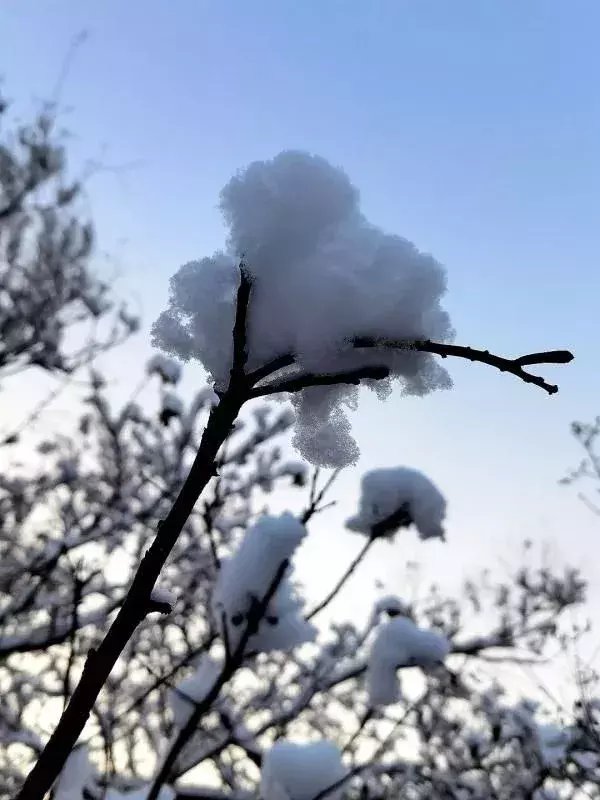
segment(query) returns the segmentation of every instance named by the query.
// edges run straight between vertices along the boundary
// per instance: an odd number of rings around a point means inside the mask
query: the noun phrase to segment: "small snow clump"
[[[372,645],[368,661],[366,681],[370,703],[373,707],[396,703],[400,698],[400,683],[396,673],[398,668],[404,666],[415,666],[428,667],[442,662],[450,651],[450,644],[446,637],[434,631],[419,628],[413,621],[406,617],[396,616],[381,626]]]
[[[421,539],[444,538],[443,524],[446,512],[446,500],[433,483],[419,471],[404,467],[376,469],[366,473],[362,479],[359,512],[346,521],[346,526],[351,530],[364,533],[370,536],[375,532],[380,536],[392,536],[400,527],[404,527],[412,522],[415,526]]]
[[[261,774],[261,800],[313,800],[320,792],[346,777],[347,771],[342,762],[339,748],[329,740],[304,744],[278,739],[266,754],[263,760]],[[327,795],[328,800],[339,800],[345,788],[344,784]]]

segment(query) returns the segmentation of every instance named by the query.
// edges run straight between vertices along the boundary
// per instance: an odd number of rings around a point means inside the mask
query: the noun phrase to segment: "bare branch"
[[[342,384],[348,384],[359,385],[362,380],[381,380],[387,378],[391,370],[385,366],[367,366],[338,373],[324,374],[316,374],[306,373],[275,383],[269,384],[253,389],[250,396],[254,398],[285,392],[291,393],[315,386],[326,386]]]
[[[501,371],[510,373],[524,381],[538,386],[551,394],[558,392],[558,386],[546,382],[543,378],[529,373],[522,369],[523,365],[538,364],[566,364],[573,360],[574,356],[570,351],[562,350],[548,351],[544,353],[535,353],[510,359],[495,355],[486,350],[480,350],[471,347],[439,343],[428,340],[398,341],[365,337],[360,337],[353,340],[353,346],[357,348],[385,348],[397,350],[412,350],[434,354],[445,358],[449,356],[461,358],[475,362],[484,363]]]

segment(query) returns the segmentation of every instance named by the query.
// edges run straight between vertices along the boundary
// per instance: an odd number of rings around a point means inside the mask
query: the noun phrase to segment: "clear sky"
[[[471,567],[516,563],[521,538],[551,543],[552,557],[582,565],[594,585],[593,613],[600,597],[599,521],[556,481],[580,454],[568,431],[570,420],[600,414],[599,340],[600,150],[600,4],[595,0],[435,0],[175,1],[4,0],[0,5],[0,70],[22,116],[53,93],[72,40],[85,28],[90,37],[75,53],[59,91],[76,167],[91,157],[110,167],[91,178],[87,192],[109,268],[123,273],[117,287],[141,306],[148,326],[165,304],[169,277],[182,262],[209,253],[224,242],[216,204],[220,188],[238,167],[288,148],[309,149],[344,167],[361,191],[366,215],[386,229],[406,236],[446,265],[449,277],[448,301],[460,342],[510,355],[542,349],[571,348],[577,357],[572,365],[542,371],[562,387],[557,397],[479,365],[449,363],[456,385],[452,392],[417,400],[394,396],[384,404],[367,395],[353,418],[363,457],[358,469],[346,471],[338,487],[339,506],[320,522],[304,559],[314,591],[320,590],[360,543],[339,525],[351,508],[362,469],[402,463],[423,469],[440,484],[450,503],[449,544],[417,544],[411,533],[390,549],[380,545],[365,574],[384,578],[389,589],[402,593],[405,559],[423,560],[427,575],[446,583],[460,580]],[[360,614],[368,590],[346,593],[347,606]],[[122,362],[123,379],[145,345],[144,337]]]

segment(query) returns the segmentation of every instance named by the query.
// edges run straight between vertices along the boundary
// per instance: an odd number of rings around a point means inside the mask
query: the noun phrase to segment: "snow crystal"
[[[421,629],[407,617],[396,616],[381,626],[372,645],[369,657],[366,680],[370,702],[372,706],[391,704],[400,700],[400,684],[395,671],[402,666],[431,666],[442,661],[450,651],[450,645],[446,637],[434,631]]]
[[[232,178],[221,193],[221,208],[229,232],[226,251],[183,265],[171,279],[170,306],[153,325],[153,344],[184,360],[199,359],[220,389],[226,387],[232,358],[232,334],[241,255],[253,280],[248,319],[248,368],[253,369],[280,355],[292,354],[299,371],[328,372],[374,365],[386,365],[409,393],[422,394],[450,385],[448,375],[429,354],[406,350],[356,349],[350,342],[360,336],[390,341],[422,339],[449,340],[453,334],[447,313],[439,305],[447,287],[442,265],[403,238],[385,233],[368,222],[360,212],[358,192],[343,172],[318,156],[293,151],[281,153],[269,161],[255,162]],[[331,399],[329,414],[324,415],[321,402],[319,435],[309,436],[310,421],[300,414],[298,444],[304,456],[318,463],[340,466],[355,461],[357,453],[341,406],[356,395],[354,387],[338,386],[323,390]],[[297,403],[307,414],[312,404]],[[321,450],[318,442],[323,438],[328,448]]]
[[[437,488],[427,477],[417,470],[403,467],[378,469],[366,473],[362,478],[359,512],[345,522],[349,529],[371,535],[374,525],[383,524],[404,506],[417,529],[421,539],[444,537],[443,523],[446,511],[446,501]],[[392,535],[398,529],[398,525],[391,523],[383,535]]]
[[[156,354],[148,360],[146,367],[146,371],[148,375],[158,375],[165,384],[177,384],[181,377],[182,370],[180,364],[168,357],[162,354]]]
[[[228,638],[231,648],[236,649],[245,629],[247,617],[254,602],[262,600],[268,591],[282,563],[291,558],[294,552],[306,535],[306,529],[291,513],[285,513],[278,517],[264,516],[244,534],[236,551],[230,558],[223,559],[212,598],[212,610],[216,623],[222,628],[224,614],[226,621]],[[290,580],[289,571],[284,576],[270,602],[256,634],[249,639],[248,647],[262,651],[279,650],[288,650],[301,643],[314,640],[316,629],[303,619],[301,599],[297,598]]]
[[[194,709],[194,704],[203,700],[217,680],[222,670],[222,664],[208,656],[204,656],[200,659],[194,672],[177,684],[176,689],[169,692],[169,700],[175,725],[179,728],[184,727]]]
[[[72,750],[67,759],[58,779],[54,793],[54,800],[81,800],[85,788],[89,786],[90,782],[93,780],[95,771],[90,762],[87,748],[84,746],[79,746]]]
[[[261,800],[311,800],[327,787],[332,786],[347,775],[347,771],[343,765],[338,747],[330,741],[323,741],[303,744],[279,739],[266,754],[263,760],[261,774]],[[340,800],[345,787],[341,786],[327,795],[329,800]]]

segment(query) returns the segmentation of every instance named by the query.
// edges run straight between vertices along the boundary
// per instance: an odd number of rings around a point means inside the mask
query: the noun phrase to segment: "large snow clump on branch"
[[[398,616],[391,619],[380,627],[370,651],[366,679],[367,689],[371,706],[377,706],[395,703],[400,699],[400,684],[397,674],[398,667],[415,666],[427,667],[442,662],[450,651],[450,644],[446,637],[437,632],[419,628],[410,618]]]
[[[306,535],[306,528],[290,513],[284,513],[278,517],[264,516],[246,531],[236,551],[228,559],[223,559],[212,597],[212,608],[214,619],[223,634],[224,622],[226,626],[226,638],[233,651],[238,646],[256,607],[267,595],[284,561],[289,560]],[[290,566],[288,566],[269,603],[256,633],[249,638],[248,649],[267,652],[274,650],[287,651],[300,644],[315,639],[316,629],[304,619],[302,612],[302,602],[296,595],[290,579]]]
[[[444,538],[443,523],[446,511],[446,500],[433,483],[419,471],[404,467],[375,469],[365,474],[362,479],[359,512],[346,521],[346,526],[351,530],[371,535],[380,526],[379,535],[391,536],[401,526],[411,522],[415,525],[421,539]],[[403,507],[406,511],[406,515],[395,516]]]
[[[261,772],[261,800],[313,800],[320,792],[344,778],[347,772],[342,763],[340,751],[334,743],[327,741],[302,744],[278,739],[264,757]],[[339,800],[343,791],[343,786],[327,795],[328,800]]]
[[[248,370],[252,370],[279,356],[294,355],[296,372],[331,373],[375,364],[389,367],[393,377],[400,379],[406,392],[419,395],[450,385],[448,374],[428,354],[405,350],[357,349],[350,343],[357,337],[395,340],[432,339],[443,342],[453,336],[448,314],[439,305],[446,288],[445,271],[434,258],[417,250],[410,241],[377,229],[360,213],[358,192],[343,171],[319,157],[289,150],[268,161],[255,162],[234,176],[222,190],[220,206],[229,232],[225,251],[183,265],[171,279],[169,307],[153,325],[153,344],[184,360],[198,359],[214,379],[217,390],[226,387],[232,362],[232,339],[240,261],[242,256],[253,281],[247,324]],[[305,389],[297,399],[298,417],[295,445],[307,459],[325,466],[341,466],[355,461],[359,454],[340,406],[356,402],[356,387],[340,386]],[[390,388],[388,379],[379,388],[384,392]]]

